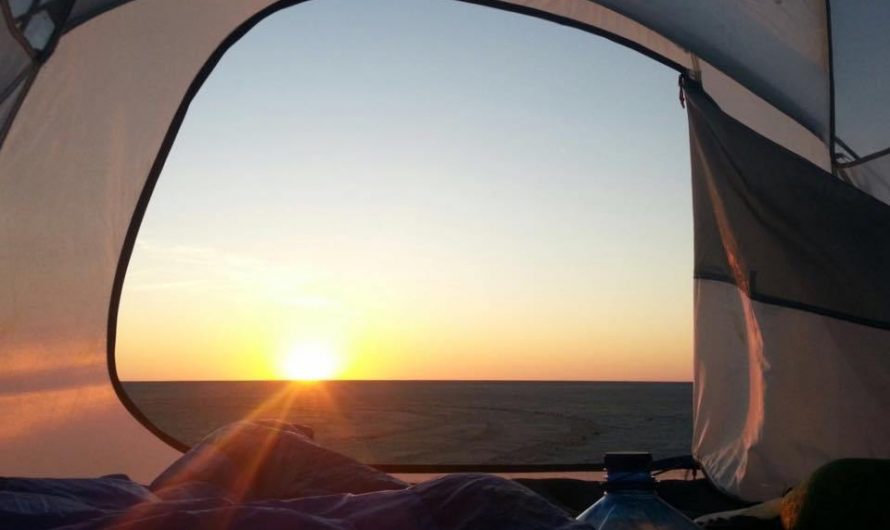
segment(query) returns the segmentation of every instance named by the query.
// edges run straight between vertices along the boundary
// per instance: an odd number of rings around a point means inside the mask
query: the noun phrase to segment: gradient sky
[[[315,0],[283,11],[262,22],[228,52],[195,99],[162,174],[142,226],[123,291],[117,346],[118,369],[122,379],[267,379],[281,377],[289,354],[307,344],[323,344],[338,354],[342,379],[479,379],[690,380],[692,372],[692,231],[687,124],[678,102],[676,73],[644,56],[599,37],[537,19],[448,0]]]

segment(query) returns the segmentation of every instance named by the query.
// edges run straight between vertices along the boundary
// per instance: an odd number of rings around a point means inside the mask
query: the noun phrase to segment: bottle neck
[[[611,471],[607,470],[607,475],[604,490],[608,493],[627,492],[652,493],[655,489],[655,480],[648,471],[633,470],[623,471]]]

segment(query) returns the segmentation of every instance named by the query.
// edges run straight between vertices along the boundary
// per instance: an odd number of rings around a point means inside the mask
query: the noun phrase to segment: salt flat
[[[414,381],[337,381],[310,383],[228,381],[224,382],[125,382],[124,387],[135,403],[162,430],[189,445],[221,425],[246,417],[276,418],[312,427],[320,444],[371,464],[434,465],[451,464],[502,465],[582,464],[600,462],[604,452],[614,450],[648,450],[657,458],[690,453],[692,389],[689,383]]]

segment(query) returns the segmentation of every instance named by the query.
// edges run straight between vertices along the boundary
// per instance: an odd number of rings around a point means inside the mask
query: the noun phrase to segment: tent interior
[[[890,384],[890,121],[889,2],[815,0],[722,3],[691,0],[458,0],[550,21],[629,47],[678,72],[689,122],[694,230],[694,368],[692,456],[715,489],[739,501],[758,501],[779,497],[823,465],[841,458],[890,459]],[[126,272],[149,200],[193,99],[226,51],[265,17],[302,2],[295,0],[3,0],[0,40],[0,268],[6,295],[0,298],[0,475],[26,477],[93,477],[121,472],[142,483],[171,484],[171,466],[186,448],[151,423],[127,395],[118,376],[115,355],[118,312]],[[390,480],[368,475],[367,493]],[[289,427],[275,430],[275,438],[301,436]],[[245,428],[235,445],[248,444],[253,428]],[[343,477],[365,473],[346,466]],[[195,466],[195,452],[184,457]]]

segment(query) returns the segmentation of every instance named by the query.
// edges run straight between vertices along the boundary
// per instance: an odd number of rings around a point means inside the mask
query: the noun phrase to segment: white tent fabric
[[[107,364],[109,311],[116,311],[113,302],[117,267],[132,216],[171,122],[198,71],[235,27],[272,2],[267,0],[229,2],[165,0],[129,3],[109,11],[65,35],[52,56],[43,65],[4,142],[0,164],[0,271],[4,285],[0,311],[3,353],[0,357],[0,412],[5,424],[0,433],[0,473],[8,475],[81,476],[124,471],[139,479],[149,480],[179,453],[142,427],[117,397]]]
[[[298,1],[252,0],[0,0],[5,23],[0,29],[0,267],[4,296],[0,298],[0,414],[7,423],[0,432],[0,474],[79,476],[121,471],[147,481],[177,454],[121,393],[114,368],[114,337],[117,307],[126,266],[148,198],[190,101],[223,52],[261,18]],[[890,174],[885,149],[888,105],[869,115],[890,91],[868,92],[871,71],[890,72],[882,51],[890,9],[872,10],[860,1],[827,4],[824,0],[709,2],[690,0],[463,0],[552,20],[616,40],[696,79],[723,110],[757,132],[889,204]],[[696,283],[696,400],[695,454],[720,489],[751,499],[778,494],[823,461],[842,456],[890,456],[883,430],[874,435],[888,391],[886,330],[755,299],[739,285],[699,278]],[[843,148],[844,160],[834,160],[836,121],[858,146]],[[853,247],[846,259],[857,265],[870,256]],[[743,333],[753,314],[762,325],[757,334]],[[794,444],[782,444],[781,434],[793,431]],[[812,402],[812,384],[825,394]],[[859,439],[860,443],[839,443],[839,437]],[[795,407],[810,406],[806,415]]]
[[[727,491],[746,499],[765,499],[782,493],[825,462],[844,456],[887,456],[890,433],[886,421],[880,421],[890,404],[885,391],[890,372],[886,356],[890,348],[890,332],[808,312],[751,300],[744,291],[728,283],[699,279],[695,283],[696,420],[692,447],[712,481]],[[801,337],[806,337],[806,344],[801,346]]]

